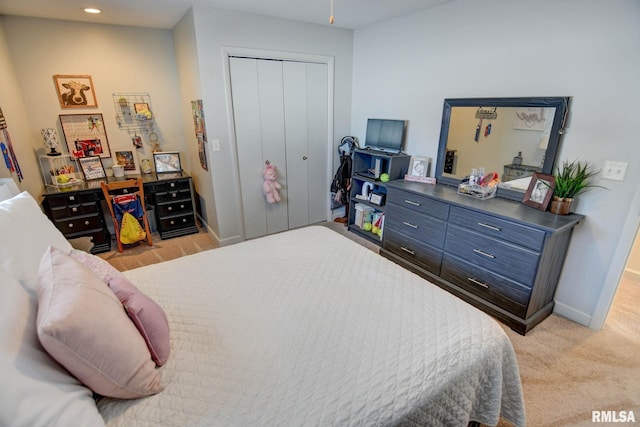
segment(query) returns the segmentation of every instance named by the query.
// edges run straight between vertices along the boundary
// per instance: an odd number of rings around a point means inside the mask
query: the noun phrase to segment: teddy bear
[[[276,170],[275,166],[267,165],[264,170],[263,173],[264,180],[263,185],[263,191],[266,197],[268,203],[275,203],[280,202],[281,199],[278,190],[283,187],[277,182]]]

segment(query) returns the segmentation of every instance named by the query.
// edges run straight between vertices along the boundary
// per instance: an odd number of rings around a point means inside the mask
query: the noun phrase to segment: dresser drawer
[[[443,248],[446,235],[446,222],[423,214],[417,213],[412,210],[392,204],[387,206],[385,218],[385,228],[392,228],[397,231],[403,233],[420,241],[439,248]]]
[[[160,224],[160,229],[164,232],[183,228],[188,227],[195,226],[195,219],[193,213],[188,215],[172,216],[173,217],[162,218],[159,220]]]
[[[162,218],[162,217],[180,214],[191,213],[193,212],[192,201],[189,199],[188,201],[184,201],[166,204],[158,205],[157,210],[158,216]]]
[[[405,235],[386,225],[385,225],[383,241],[383,247],[387,250],[415,264],[436,275],[440,274],[440,266],[442,258],[442,251],[420,242]]]
[[[450,223],[456,224],[468,230],[471,230],[520,245],[538,251],[542,248],[545,238],[545,232],[540,230],[485,214],[454,206],[451,210],[449,219]]]
[[[387,204],[392,203],[402,207],[446,221],[449,214],[449,205],[445,203],[437,201],[433,199],[396,189],[389,189],[387,197]]]
[[[59,219],[82,215],[90,214],[98,212],[98,204],[94,202],[89,204],[71,204],[66,206],[51,208],[51,214],[54,219]]]
[[[171,180],[159,182],[155,184],[155,192],[172,191],[190,191],[190,183],[188,179],[182,179],[178,180]]]
[[[445,254],[443,260],[441,275],[442,278],[518,316],[525,317],[527,306],[531,292],[530,289],[499,275],[493,273],[469,263],[461,259]]]
[[[96,213],[96,214],[57,220],[55,222],[56,227],[63,232],[63,234],[67,235],[95,229],[99,229],[103,227],[101,216]]]
[[[532,286],[537,272],[539,257],[539,253],[499,240],[449,224],[445,244],[445,251],[457,257],[528,286]]]
[[[157,204],[165,203],[181,201],[191,201],[191,194],[190,190],[175,190],[177,191],[160,192],[155,194]]]

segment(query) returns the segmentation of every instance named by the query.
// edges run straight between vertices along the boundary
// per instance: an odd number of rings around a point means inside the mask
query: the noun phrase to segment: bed
[[[48,363],[60,371],[40,379],[28,374],[30,382],[62,381],[70,396],[58,397],[60,413],[52,412],[51,397],[46,405],[31,396],[28,413],[32,416],[40,410],[48,419],[47,425],[63,425],[64,416],[88,417],[99,426],[265,426],[269,425],[314,426],[464,426],[473,421],[496,426],[500,417],[518,426],[525,426],[525,414],[517,363],[512,345],[501,327],[490,317],[430,283],[324,226],[310,226],[125,272],[123,276],[164,309],[170,330],[170,354],[164,366],[155,369],[164,386],[162,391],[144,398],[121,399],[92,395],[87,387],[49,359]],[[0,421],[30,418],[6,400],[15,394],[2,390]],[[3,338],[2,380],[22,381],[20,369],[5,366],[13,362],[4,349],[7,338]],[[10,233],[9,221],[23,221],[24,215],[7,215],[0,201],[0,233]],[[50,246],[63,242],[41,242],[28,250],[36,259]],[[41,217],[38,221],[38,235],[57,237]],[[28,314],[33,315],[34,293],[27,292],[18,299],[32,304]],[[0,274],[11,277],[11,265],[2,259]],[[11,253],[4,238],[0,244],[0,257]],[[80,400],[87,408],[71,409]],[[16,280],[26,290],[24,278]],[[39,359],[47,358],[40,347]]]

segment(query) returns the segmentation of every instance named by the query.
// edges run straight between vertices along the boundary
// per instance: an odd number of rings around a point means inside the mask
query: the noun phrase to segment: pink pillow
[[[81,250],[73,249],[70,253],[71,258],[90,268],[106,285],[112,277],[121,276],[123,274],[105,260],[97,256]]]
[[[39,276],[37,327],[38,338],[46,351],[72,374],[93,391],[104,396],[127,399],[147,396],[163,391],[159,373],[156,369],[143,338],[127,316],[119,300],[91,270],[53,247],[49,247],[40,263]]]
[[[139,289],[124,277],[120,275],[112,277],[108,284],[111,289],[119,299],[124,306],[129,316],[146,342],[152,358],[156,362],[157,366],[161,366],[165,364],[169,356],[170,350],[170,336],[169,327],[166,315],[162,308],[152,299],[138,290]]]

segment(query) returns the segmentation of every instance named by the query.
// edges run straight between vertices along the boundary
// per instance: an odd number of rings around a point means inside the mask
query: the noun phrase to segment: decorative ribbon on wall
[[[0,107],[0,128],[2,131],[1,136],[0,147],[2,151],[6,166],[13,173],[14,171],[17,175],[20,182],[24,179],[17,159],[7,127],[6,121],[2,112],[2,110]]]

